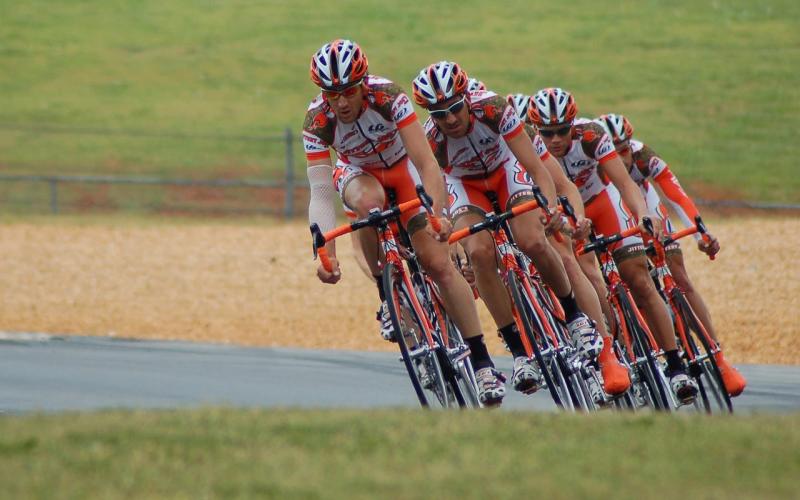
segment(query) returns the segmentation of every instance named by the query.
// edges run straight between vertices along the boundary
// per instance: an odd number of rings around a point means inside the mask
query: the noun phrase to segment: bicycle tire
[[[452,390],[458,404],[463,408],[468,407],[481,408],[477,388],[477,384],[471,361],[468,355],[464,356],[468,347],[454,322],[447,312],[437,287],[429,278],[425,277],[426,294],[430,297],[432,308],[432,323],[437,334],[437,340],[441,347],[437,352],[446,379]]]
[[[721,373],[714,357],[703,327],[684,295],[679,289],[675,288],[672,294],[672,298],[677,306],[679,318],[686,328],[687,340],[690,345],[685,347],[692,350],[695,357],[705,357],[700,363],[695,365],[690,364],[689,371],[701,387],[701,396],[706,413],[713,413],[711,401],[707,394],[706,387],[710,389],[717,407],[721,413],[733,413],[733,408],[731,400],[725,388]],[[701,342],[699,347],[695,338]],[[704,352],[700,352],[700,345]]]
[[[622,314],[622,318],[626,323],[627,327],[633,338],[634,355],[644,358],[644,365],[637,359],[634,364],[646,387],[648,399],[656,410],[668,412],[672,410],[671,398],[665,385],[652,350],[650,346],[645,332],[632,308],[635,307],[628,299],[627,291],[621,286],[615,291]]]
[[[554,382],[559,378],[563,379],[563,375],[557,365],[555,371],[551,371],[550,365],[544,360],[537,337],[532,325],[532,320],[534,312],[528,301],[523,298],[522,288],[515,273],[510,272],[506,278],[506,285],[511,296],[512,302],[520,318],[523,328],[520,333],[526,336],[532,348],[534,357],[540,368],[546,385],[554,402],[558,408],[567,410],[572,409],[572,402],[563,380],[559,380],[558,388]],[[562,390],[559,394],[559,386]]]
[[[395,265],[390,263],[384,267],[382,275],[382,283],[396,339],[401,353],[401,357],[421,406],[425,408],[430,408],[432,403],[437,403],[442,407],[447,408],[449,399],[443,374],[438,361],[438,357],[432,349],[425,350],[427,342],[425,338],[425,331],[427,327],[421,316],[424,312],[413,306],[412,293],[404,279],[399,279],[402,275]],[[426,367],[427,375],[432,378],[432,390],[424,387],[421,379],[420,368],[420,363],[427,363],[431,366]],[[409,342],[418,347],[422,347],[424,353],[419,356],[413,355],[410,349]]]

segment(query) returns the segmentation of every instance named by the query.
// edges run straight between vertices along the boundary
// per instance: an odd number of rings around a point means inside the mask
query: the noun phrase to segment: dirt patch
[[[334,287],[320,284],[315,277],[307,228],[301,223],[260,226],[202,225],[112,226],[69,223],[43,224],[10,223],[2,227],[0,273],[0,330],[103,335],[146,338],[179,339],[256,345],[393,351],[394,347],[379,339],[375,317],[377,302],[375,287],[359,272],[347,240],[338,246],[344,274],[341,282]],[[688,266],[698,289],[704,293],[730,357],[735,362],[800,364],[800,325],[795,321],[800,303],[800,266],[795,264],[795,248],[800,241],[800,219],[711,219],[710,224],[723,243],[723,251],[715,262],[708,262],[698,251],[686,250]],[[494,331],[488,313],[480,307],[486,331]],[[502,352],[493,334],[488,337],[494,353]]]

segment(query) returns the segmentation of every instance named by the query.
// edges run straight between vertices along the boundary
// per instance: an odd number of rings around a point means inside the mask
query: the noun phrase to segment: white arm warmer
[[[336,196],[335,189],[333,183],[333,168],[329,165],[314,165],[307,168],[307,173],[310,185],[309,222],[318,224],[323,233],[335,228],[336,220],[334,200]]]

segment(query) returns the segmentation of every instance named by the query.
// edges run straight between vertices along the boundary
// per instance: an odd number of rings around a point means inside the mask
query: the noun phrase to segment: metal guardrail
[[[235,188],[283,188],[284,194],[283,216],[294,217],[295,189],[309,189],[305,183],[297,185],[294,167],[294,146],[295,139],[291,129],[286,128],[282,135],[266,136],[232,135],[212,135],[156,132],[136,130],[122,130],[87,128],[68,128],[52,126],[31,126],[0,123],[0,130],[22,131],[47,134],[64,134],[107,135],[131,137],[214,140],[283,142],[285,146],[284,176],[282,180],[242,180],[220,179],[199,180],[193,179],[174,179],[146,176],[69,175],[28,175],[0,174],[0,182],[41,182],[49,185],[49,207],[52,214],[60,213],[59,188],[62,184],[112,184]],[[279,210],[254,209],[258,212],[279,212]],[[236,212],[241,210],[223,210]]]

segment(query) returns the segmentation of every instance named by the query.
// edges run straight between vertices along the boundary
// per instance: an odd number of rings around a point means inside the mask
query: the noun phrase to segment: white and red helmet
[[[510,106],[511,105],[518,117],[523,122],[528,122],[528,109],[530,96],[519,93],[514,94],[509,94],[505,97]]]
[[[368,60],[358,44],[350,40],[344,39],[337,39],[322,46],[312,57],[310,67],[311,80],[318,86],[326,90],[337,90],[348,86],[363,79],[368,69]]]
[[[634,130],[630,122],[623,115],[613,114],[605,114],[594,120],[599,123],[606,129],[614,144],[618,144],[631,139]]]
[[[475,78],[468,78],[468,91],[472,92],[475,91],[485,91],[488,89],[483,82]]]
[[[444,101],[467,91],[469,78],[456,62],[442,61],[430,65],[422,70],[412,82],[414,102],[425,108]]]
[[[530,99],[528,109],[528,117],[530,121],[537,126],[557,125],[572,122],[577,114],[577,106],[574,99],[570,93],[560,88],[545,88],[535,93]]]

